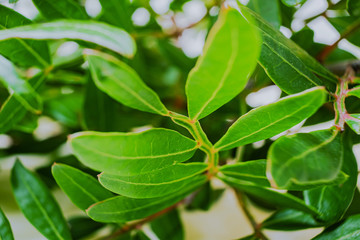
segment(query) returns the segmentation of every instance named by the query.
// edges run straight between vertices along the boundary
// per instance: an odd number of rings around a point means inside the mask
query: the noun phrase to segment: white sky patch
[[[206,30],[189,29],[185,29],[187,30],[184,30],[182,35],[183,36],[179,37],[178,44],[183,50],[186,55],[191,58],[193,58],[199,56],[202,52],[204,46],[206,35]]]
[[[12,146],[13,142],[12,138],[9,136],[5,134],[0,134],[0,149],[6,149]]]
[[[178,12],[175,16],[175,21],[177,26],[181,28],[184,28],[189,26],[190,25],[199,21],[206,15],[207,11],[207,9],[203,1],[198,0],[194,0],[188,2],[183,5],[183,12]]]
[[[161,15],[164,14],[169,11],[170,5],[170,3],[174,0],[150,0],[150,5],[152,8],[156,13]]]
[[[246,98],[246,103],[253,108],[269,104],[277,101],[280,97],[281,93],[281,89],[275,85],[271,85],[263,88],[256,92],[250,93]]]
[[[293,35],[292,34],[291,30],[283,26],[280,26],[280,31],[285,37],[289,38]]]
[[[94,17],[98,16],[101,12],[102,8],[100,3],[99,0],[86,0],[85,5],[85,9],[88,15],[92,17]]]
[[[339,42],[338,47],[343,50],[347,51],[351,53],[359,59],[360,59],[360,47],[357,46],[349,42],[348,40],[344,39]]]
[[[328,5],[326,0],[308,0],[303,4],[299,10],[298,9],[294,15],[295,18],[298,18],[303,20],[306,19],[313,17],[323,12],[327,9]]]
[[[150,20],[150,14],[148,10],[144,8],[137,8],[131,17],[134,24],[135,25],[140,26],[144,26],[148,24]]]
[[[68,56],[76,52],[79,48],[79,44],[75,42],[71,41],[67,41],[59,46],[56,52],[57,55],[63,57]]]
[[[61,125],[57,122],[49,117],[41,116],[38,120],[38,127],[35,129],[34,134],[35,139],[39,140],[39,141],[47,139],[58,135],[61,134],[63,130]]]

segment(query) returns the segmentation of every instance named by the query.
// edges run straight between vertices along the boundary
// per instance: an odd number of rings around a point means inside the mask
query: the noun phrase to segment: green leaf
[[[359,135],[360,135],[360,114],[350,114],[346,117],[345,121],[346,123],[353,131]]]
[[[355,240],[359,239],[360,235],[360,214],[357,215],[355,215],[348,218],[335,228],[332,226],[333,227],[327,229],[319,235],[312,239],[315,240]]]
[[[21,79],[12,63],[0,55],[0,81],[5,85],[18,101],[20,103],[27,109],[32,112],[39,114],[42,110],[42,102],[40,97],[31,86],[28,82],[23,79]]]
[[[292,209],[284,209],[278,211],[273,214],[262,223],[261,225],[263,228],[277,230],[284,230],[289,231],[305,229],[318,227],[322,225],[316,221],[312,215],[299,211]]]
[[[329,18],[328,20],[335,28],[341,35],[346,36],[346,39],[352,43],[358,46],[360,46],[360,38],[359,40],[360,34],[359,28],[360,22],[360,18],[357,16],[339,16],[341,17]]]
[[[3,240],[14,240],[14,239],[10,224],[7,218],[2,210],[0,208],[0,239]]]
[[[194,195],[192,199],[191,203],[186,206],[186,209],[191,211],[192,210],[199,210],[208,211],[214,203],[215,203],[219,200],[223,193],[224,193],[225,189],[215,189],[211,186],[210,182],[208,182],[202,186]]]
[[[183,136],[176,131],[164,129],[152,129],[139,133],[109,133],[85,132],[76,134],[71,137],[71,143],[74,153],[79,159],[85,165],[96,170],[103,171],[110,173],[126,176],[140,174],[172,165],[175,163],[185,161],[191,157],[199,146],[196,142]]]
[[[99,0],[100,3],[102,7],[102,13],[101,20],[102,20],[111,24],[122,28],[126,30],[127,31],[132,31],[133,29],[133,25],[131,19],[131,13],[129,10],[131,6],[129,0],[124,0],[120,1],[114,0]]]
[[[178,202],[184,198],[190,193],[202,185],[207,181],[205,175],[203,179],[198,179],[190,184],[188,187],[177,192],[169,195],[157,198],[143,199],[138,199],[130,198],[123,196],[119,196],[112,198],[106,200],[93,205],[87,210],[87,214],[96,221],[105,222],[125,222],[139,219],[147,217],[164,209]]]
[[[255,161],[241,162],[229,165],[225,165],[219,169],[220,172],[226,176],[241,180],[249,181],[257,185],[268,187],[270,186],[270,184],[266,176],[266,160],[253,160]]]
[[[88,19],[88,15],[87,15],[85,10],[77,1],[71,0],[57,0],[56,2],[51,0],[32,0],[34,4],[43,16],[48,19],[51,20],[63,18],[72,19]]]
[[[318,214],[314,207],[306,205],[304,201],[290,194],[286,193],[281,193],[277,191],[270,188],[260,187],[251,182],[239,180],[231,177],[223,176],[219,176],[219,178],[229,185],[245,193],[259,198],[264,200],[268,203],[281,208],[289,208],[294,209],[308,213],[314,215]]]
[[[276,30],[265,21],[257,14],[243,6],[239,6],[243,10],[249,12],[252,17],[255,21],[254,25],[257,26],[261,33],[263,39],[259,63],[264,69],[270,78],[284,91],[289,94],[297,93],[317,85],[318,86],[324,85],[331,90],[335,90],[336,85],[338,81],[335,75],[333,74],[312,57],[304,50],[292,41],[284,36],[282,33]],[[322,81],[316,77],[313,73],[322,78]]]
[[[157,218],[150,223],[150,226],[152,230],[158,238],[159,239],[179,240],[183,240],[184,238],[184,233],[183,226],[181,221],[179,212],[175,209],[176,210],[171,211],[168,213]]]
[[[116,100],[125,105],[139,110],[162,115],[168,115],[168,111],[161,101],[156,93],[148,87],[145,84],[134,70],[123,62],[107,54],[93,51],[87,51],[86,54],[93,80],[99,89],[100,89]]]
[[[88,217],[78,216],[80,217],[73,217],[68,220],[68,221],[70,228],[71,235],[73,239],[82,239],[85,237],[90,235],[98,230],[103,227],[104,227],[104,223],[99,223],[94,221]]]
[[[62,214],[59,206],[43,182],[42,182],[32,173],[25,168],[24,167],[19,160],[17,160],[12,170],[11,177],[11,182],[15,198],[21,210],[30,223],[43,235],[48,239],[54,239],[64,240],[71,239],[70,233],[65,220]]]
[[[14,63],[24,67],[29,67],[36,66],[42,68],[46,68],[51,64],[51,60],[47,43],[43,41],[39,41],[18,39],[10,39],[12,40],[0,41],[0,54],[11,60]],[[0,4],[0,30],[5,29],[13,28],[19,26],[27,24],[31,24],[31,21],[15,11],[4,6]]]
[[[360,15],[360,2],[357,0],[347,0],[347,2],[346,7],[348,11],[350,14],[350,15],[359,17]]]
[[[14,127],[19,121],[23,119],[27,112],[27,110],[16,98],[13,93],[9,98],[5,101],[0,110],[0,133],[4,133],[8,131]],[[30,86],[32,86],[33,89],[37,90],[45,80],[45,76],[42,72],[27,81]]]
[[[343,152],[340,135],[338,131],[330,130],[322,130],[309,133],[301,133],[283,136],[276,140],[271,146],[268,152],[269,167],[271,175],[275,184],[280,188],[293,189],[299,187],[308,187],[310,188],[319,183],[329,183],[336,179],[336,178],[340,172],[343,160]]]
[[[326,92],[322,87],[317,87],[295,95],[292,95],[281,99],[277,102],[251,110],[246,114],[241,117],[232,125],[224,136],[215,144],[215,148],[221,150],[225,150],[272,137],[292,127],[314,114],[325,101]]]
[[[62,39],[81,40],[102,46],[127,57],[131,57],[135,55],[136,47],[135,42],[129,34],[123,30],[104,23],[92,21],[72,20],[58,20],[50,22],[34,24],[3,30],[0,31],[0,40],[5,40],[13,38],[32,39]]]
[[[292,7],[300,5],[306,1],[307,0],[281,0],[284,4],[290,7]]]
[[[267,22],[271,24],[274,28],[279,29],[281,25],[281,16],[280,9],[279,0],[250,0],[249,4],[247,6],[254,11],[264,18]]]
[[[347,93],[347,96],[354,96],[358,98],[360,98],[360,87],[358,87],[350,89]]]
[[[177,164],[143,174],[132,176],[122,176],[107,174],[106,172],[99,175],[99,181],[103,186],[111,191],[130,198],[153,198],[163,196],[178,191],[186,186],[191,182],[198,178],[202,177],[204,176],[198,176],[207,169],[207,164],[203,163],[191,163],[187,164]]]
[[[352,143],[350,143],[350,139],[351,135],[347,136],[348,132],[345,132],[343,138],[343,160],[342,171],[348,175],[349,179],[342,184],[322,187],[305,191],[304,192],[305,202],[306,200],[307,204],[317,208],[320,214],[318,217],[319,219],[324,221],[329,224],[333,223],[340,219],[351,204],[354,195],[354,191],[356,187],[358,172],[357,163],[354,155],[352,151]]]
[[[238,10],[228,8],[221,11],[218,20],[210,31],[209,35],[206,41],[203,54],[199,59],[189,75],[186,85],[186,93],[188,101],[188,110],[190,118],[194,120],[200,119],[208,115],[235,97],[245,86],[250,75],[256,66],[256,62],[260,48],[260,38],[258,33],[253,26],[250,25]]]
[[[98,181],[91,176],[77,169],[64,164],[57,164],[55,163],[52,167],[52,174],[60,188],[61,188],[76,206],[83,210],[87,209],[91,205],[97,202],[113,197],[113,194],[108,191],[101,186]]]

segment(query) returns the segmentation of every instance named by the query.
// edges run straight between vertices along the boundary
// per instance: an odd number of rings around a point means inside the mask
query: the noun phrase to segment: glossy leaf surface
[[[0,208],[0,239],[3,240],[14,240],[14,239],[10,224],[7,218],[2,210]]]
[[[99,176],[100,183],[106,188],[114,192],[127,197],[136,198],[153,198],[163,196],[180,190],[196,179],[205,176],[198,176],[206,170],[208,164],[202,163],[190,163],[188,164],[178,164],[149,172],[144,174],[132,176],[121,176],[104,173]]]
[[[223,176],[219,178],[229,185],[235,188],[252,196],[258,197],[258,198],[266,200],[266,202],[280,208],[290,208],[316,215],[317,213],[316,208],[306,205],[305,202],[298,198],[286,193],[281,193],[276,191],[269,188],[261,187],[258,186],[253,183],[247,181],[243,181],[230,177]]]
[[[0,55],[0,80],[13,94],[17,101],[23,105],[27,109],[35,113],[41,112],[42,108],[42,102],[40,97],[28,82],[23,79],[18,75],[14,66],[6,59]]]
[[[325,102],[326,92],[323,88],[314,88],[307,91],[294,95],[289,96],[281,99],[277,102],[254,109],[241,117],[231,126],[227,132],[215,145],[216,149],[223,150],[230,149],[239,146],[265,139],[272,137],[286,130],[299,123],[304,119],[309,117],[316,112],[321,105]]]
[[[236,179],[248,181],[256,184],[257,185],[270,187],[270,184],[266,176],[266,160],[253,160],[255,161],[241,162],[230,165],[226,165],[220,168],[220,172],[226,176],[231,177]]]
[[[218,20],[211,30],[205,44],[204,52],[189,75],[186,85],[186,92],[188,103],[188,111],[191,119],[200,119],[208,115],[236,96],[245,86],[250,75],[254,69],[260,48],[260,38],[258,33],[253,26],[250,25],[238,10],[228,8],[221,11]]]
[[[284,136],[275,141],[271,146],[268,153],[268,160],[269,160],[271,176],[278,187],[282,188],[289,189],[298,185],[303,187],[307,186],[311,187],[313,184],[331,182],[338,176],[343,162],[343,151],[339,132],[332,130],[322,130],[309,133],[299,133],[297,134]]]
[[[104,23],[92,21],[72,20],[59,20],[50,22],[34,24],[25,26],[17,27],[0,31],[0,40],[5,40],[13,38],[32,39],[61,39],[82,40],[88,42],[93,43],[111,50],[127,57],[131,57],[135,54],[136,48],[135,42],[129,34],[123,30]]]
[[[76,206],[83,210],[87,209],[91,205],[102,200],[113,197],[113,194],[108,191],[101,186],[98,181],[91,176],[77,169],[64,164],[54,164],[52,167],[52,174],[60,188],[61,188]]]
[[[57,0],[56,2],[51,0],[32,0],[34,4],[40,12],[44,17],[50,20],[63,18],[72,19],[88,19],[88,15],[87,15],[85,10],[78,2],[71,0]]]
[[[139,133],[109,133],[87,132],[76,134],[71,137],[71,144],[75,154],[83,164],[93,169],[125,176],[139,174],[162,168],[173,164],[177,162],[182,162],[190,158],[194,153],[198,147],[196,142],[174,131],[165,129],[151,129],[147,131]]]
[[[43,235],[48,239],[65,240],[71,239],[70,233],[66,222],[62,214],[59,206],[43,182],[42,182],[32,173],[25,168],[24,167],[19,160],[17,160],[12,170],[11,178],[11,182],[15,198],[21,210],[30,223]]]
[[[125,105],[136,109],[162,115],[167,115],[168,111],[161,101],[156,93],[148,87],[145,84],[134,70],[123,62],[109,55],[103,53],[92,51],[88,51],[86,52],[93,80],[99,89],[100,89],[116,100]]]
[[[344,153],[343,160],[342,171],[348,175],[349,179],[345,182],[341,184],[322,187],[305,191],[304,192],[304,197],[307,204],[313,206],[318,209],[319,213],[320,213],[319,218],[327,223],[333,223],[342,217],[345,212],[348,208],[353,198],[356,185],[357,181],[357,163],[350,144],[349,136],[343,136],[343,155]]]
[[[349,114],[349,115],[345,120],[346,124],[356,133],[359,135],[360,135],[360,114]]]
[[[206,182],[206,179],[199,179],[189,184],[188,187],[177,192],[169,195],[157,198],[143,199],[139,199],[129,198],[122,196],[111,198],[104,201],[96,204],[92,206],[87,210],[87,214],[96,221],[105,222],[125,222],[129,221],[143,218],[149,216],[166,208],[178,202],[187,196],[187,195]]]
[[[350,217],[343,222],[338,226],[335,228],[331,228],[327,229],[322,233],[314,238],[314,240],[340,240],[344,239],[349,240],[354,240],[359,239],[360,235],[360,216],[359,214]]]
[[[23,119],[27,112],[27,110],[17,99],[14,95],[9,96],[7,100],[5,101],[1,107],[0,112],[0,133],[4,133],[8,131],[14,127],[19,121]],[[36,90],[41,86],[45,79],[45,76],[41,73],[28,80],[28,84],[34,89]]]
[[[41,68],[45,68],[51,64],[50,56],[48,47],[47,43],[43,41],[39,41],[18,39],[10,39],[12,40],[0,41],[0,54],[6,57],[16,64],[26,67],[36,66]],[[0,4],[0,30],[12,28],[23,25],[32,23],[31,21],[15,11],[4,6]]]

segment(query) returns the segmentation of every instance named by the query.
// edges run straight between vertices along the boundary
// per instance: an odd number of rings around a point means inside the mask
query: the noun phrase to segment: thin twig
[[[261,224],[258,224],[255,220],[255,219],[247,207],[242,194],[241,192],[235,190],[235,193],[239,204],[249,221],[254,231],[255,236],[260,239],[263,240],[268,240],[268,238],[262,233],[261,228]]]

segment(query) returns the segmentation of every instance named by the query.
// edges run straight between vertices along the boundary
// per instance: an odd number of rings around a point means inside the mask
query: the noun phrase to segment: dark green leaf
[[[59,206],[43,182],[42,182],[32,173],[25,168],[24,167],[19,160],[17,160],[12,170],[11,177],[12,188],[17,202],[24,215],[35,228],[48,239],[65,240],[71,239],[70,233],[65,220],[62,214]]]
[[[6,57],[16,64],[26,67],[36,66],[41,68],[45,68],[49,66],[51,62],[48,46],[46,42],[42,41],[27,40],[17,39],[10,39],[12,40],[0,41],[0,54]],[[0,29],[7,29],[31,23],[31,21],[26,18],[13,10],[6,7],[0,4]]]
[[[87,214],[96,221],[105,222],[125,222],[129,221],[143,218],[149,216],[166,208],[178,202],[187,196],[187,195],[206,182],[208,180],[204,179],[199,179],[192,183],[188,187],[177,192],[169,195],[158,198],[142,199],[137,199],[129,198],[122,196],[111,198],[93,205],[87,210]]]
[[[180,190],[185,187],[191,182],[200,177],[199,175],[205,171],[208,165],[204,163],[190,163],[188,164],[177,164],[156,170],[143,174],[131,176],[122,176],[107,174],[106,172],[99,175],[99,181],[103,186],[111,191],[127,197],[136,198],[153,198],[163,196]]]
[[[172,130],[162,129],[152,129],[139,133],[108,133],[86,132],[76,134],[71,137],[71,144],[75,154],[82,163],[93,169],[106,172],[125,176],[136,175],[172,165],[177,162],[181,162],[185,161],[191,157],[199,146],[196,142]]]
[[[135,54],[136,46],[132,37],[125,31],[116,27],[103,23],[93,21],[71,20],[59,20],[50,22],[34,24],[25,26],[17,27],[0,31],[0,40],[5,40],[13,38],[32,39],[64,39],[81,40],[102,46],[127,57],[131,57]]]
[[[186,93],[188,101],[188,110],[190,118],[195,120],[200,119],[208,115],[235,97],[246,85],[249,76],[255,68],[256,62],[260,48],[260,38],[258,33],[254,27],[250,25],[238,10],[228,8],[221,11],[218,20],[210,31],[209,35],[205,44],[203,55],[198,60],[196,65],[190,73],[186,85]]]
[[[230,165],[226,165],[220,168],[219,171],[226,176],[241,180],[249,181],[258,185],[267,187],[271,186],[266,176],[266,160],[253,160],[255,161],[241,162]]]
[[[131,19],[131,12],[129,11],[130,5],[130,4],[129,0],[101,0],[99,1],[102,7],[102,15],[101,19],[113,25],[117,26],[126,30],[127,31],[132,31],[133,27]]]
[[[44,17],[50,20],[63,18],[72,19],[88,19],[88,15],[87,15],[85,10],[77,1],[71,0],[59,0],[55,1],[49,0],[32,0],[34,4],[40,12]]]
[[[279,29],[281,25],[281,16],[280,11],[279,0],[250,0],[249,4],[247,6],[254,11],[264,18],[267,22],[271,24],[274,28]]]
[[[0,208],[0,239],[3,240],[14,240],[14,239],[10,224],[7,218],[2,210]]]
[[[227,132],[215,145],[216,149],[223,150],[230,149],[239,146],[265,139],[272,137],[284,131],[301,122],[301,121],[315,113],[320,106],[325,102],[326,92],[323,88],[317,87],[295,95],[293,95],[283,98],[277,102],[251,110],[251,111],[241,117],[231,126]]]
[[[285,210],[280,210],[271,215],[271,216],[264,221],[261,225],[264,228],[276,230],[284,230],[288,231],[305,229],[318,227],[322,225],[316,221],[312,215],[299,211],[291,209],[283,209]]]
[[[101,186],[98,181],[91,176],[75,168],[68,166],[64,164],[54,164],[52,168],[52,172],[53,176],[60,187],[66,194],[76,206],[83,210],[87,209],[91,205],[97,202],[113,197],[113,194],[108,191]]]
[[[69,223],[71,235],[73,239],[81,239],[85,237],[90,235],[104,226],[104,224],[102,223],[96,222],[91,219],[87,217],[73,217],[67,222]]]
[[[168,115],[168,111],[161,101],[156,93],[148,87],[147,87],[134,70],[124,63],[117,59],[107,54],[93,51],[87,51],[87,59],[89,63],[92,77],[97,87],[119,102],[127,106],[140,110],[162,115]]]
[[[278,187],[288,189],[306,188],[307,187],[312,188],[318,184],[327,183],[334,181],[340,172],[343,160],[343,152],[340,135],[338,131],[330,130],[321,130],[309,133],[301,133],[284,136],[275,141],[271,146],[268,153],[268,157],[271,175],[274,182]]]
[[[158,239],[177,240],[183,240],[184,238],[184,232],[182,224],[179,213],[176,209],[168,213],[157,218],[150,223],[150,226],[152,230],[156,235]]]
[[[349,136],[344,135],[343,138],[343,160],[342,171],[348,175],[349,179],[342,184],[330,186],[308,190],[304,192],[305,201],[310,205],[316,208],[320,213],[319,218],[327,223],[332,223],[340,219],[348,208],[352,201],[355,187],[356,187],[358,171],[357,164],[355,157],[352,151],[352,144],[350,144]]]
[[[348,11],[350,14],[351,15],[359,17],[360,15],[360,1],[356,0],[347,0],[347,6],[346,6]]]
[[[360,235],[360,215],[355,215],[350,217],[343,222],[338,226],[337,227],[333,226],[314,238],[313,240],[355,240],[359,239]]]
[[[199,210],[208,211],[212,205],[218,201],[222,195],[224,193],[225,189],[215,189],[211,186],[210,182],[208,182],[202,186],[194,195],[190,204],[186,206],[187,211],[188,210]]]

